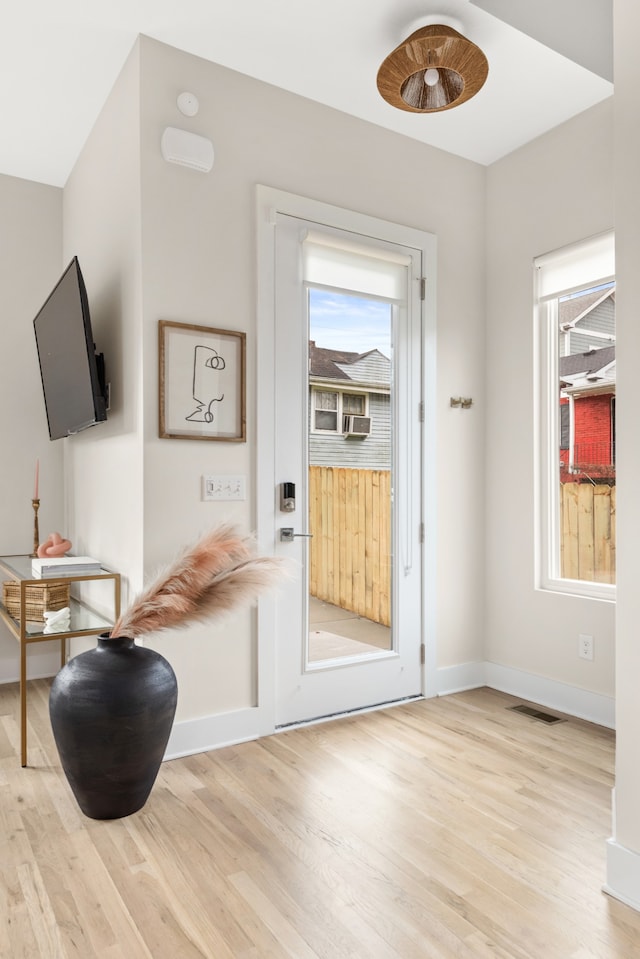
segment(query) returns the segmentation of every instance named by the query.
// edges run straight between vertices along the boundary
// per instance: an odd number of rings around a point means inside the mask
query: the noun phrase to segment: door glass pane
[[[392,495],[393,447],[392,304],[346,293],[321,290],[309,288],[309,391],[310,395],[309,464],[309,624],[307,660],[310,667],[349,657],[375,656],[392,649]]]

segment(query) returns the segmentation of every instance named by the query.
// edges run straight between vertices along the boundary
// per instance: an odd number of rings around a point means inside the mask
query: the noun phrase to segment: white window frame
[[[564,578],[560,574],[560,492],[559,488],[560,434],[558,358],[559,354],[558,299],[563,295],[613,280],[613,234],[609,233],[535,259],[534,352],[536,395],[534,399],[536,450],[536,564],[536,588],[607,601],[615,601],[616,585]],[[545,291],[540,280],[540,271],[548,264],[559,264],[557,286],[563,281],[563,262],[580,258],[583,251],[586,276],[580,276],[579,284]],[[610,256],[604,255],[601,261],[597,254],[601,247],[610,248]],[[610,273],[601,274],[601,262],[610,267]],[[573,275],[570,268],[566,274],[570,279]],[[569,441],[573,448],[573,435]]]

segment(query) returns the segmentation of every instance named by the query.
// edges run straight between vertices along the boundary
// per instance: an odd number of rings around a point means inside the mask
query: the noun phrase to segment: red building
[[[590,482],[614,484],[615,480],[615,339],[615,283],[609,283],[561,297],[558,302],[560,429],[560,478],[562,483]]]
[[[560,479],[562,483],[591,481],[599,483],[615,483],[615,346],[603,348],[559,358],[560,394]]]

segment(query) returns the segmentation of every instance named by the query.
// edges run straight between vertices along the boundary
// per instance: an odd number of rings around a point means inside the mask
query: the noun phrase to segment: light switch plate
[[[246,476],[242,475],[214,475],[202,475],[202,501],[238,501],[246,499]]]

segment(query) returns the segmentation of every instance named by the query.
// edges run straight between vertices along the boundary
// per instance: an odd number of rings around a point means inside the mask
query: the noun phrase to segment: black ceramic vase
[[[113,819],[128,816],[141,808],[148,798],[161,764],[171,730],[177,702],[177,681],[171,665],[155,650],[135,645],[132,639],[101,634],[96,648],[74,657],[57,673],[51,688],[49,704],[53,732],[63,769],[82,812],[92,819]]]

